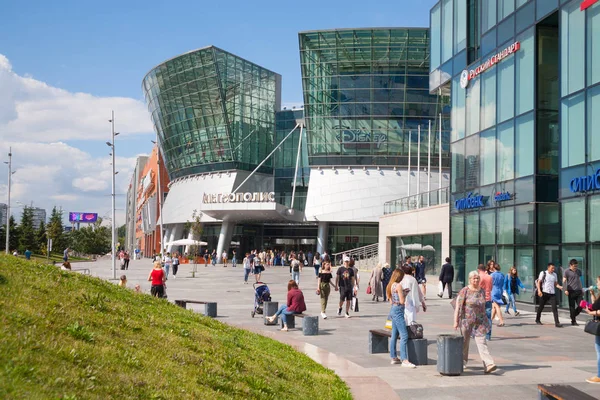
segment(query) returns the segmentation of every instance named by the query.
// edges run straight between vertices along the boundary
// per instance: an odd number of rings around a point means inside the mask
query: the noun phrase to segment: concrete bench
[[[204,304],[204,315],[213,318],[217,317],[217,302],[209,302],[194,300],[185,299],[183,300],[175,300],[175,304],[183,308],[186,308],[187,303],[198,304]]]
[[[79,268],[75,269],[71,269],[70,271],[75,272],[81,272],[85,275],[91,275],[91,273],[90,269],[86,268]]]
[[[551,385],[539,384],[538,389],[539,399],[548,400],[569,400],[573,399],[582,400],[592,400],[597,399],[569,385]]]
[[[294,314],[290,315],[286,315],[286,318],[288,329],[295,329],[295,318],[299,318],[303,319],[302,326],[303,335],[308,336],[318,335],[318,316],[313,316],[306,314]],[[280,318],[280,324],[283,329],[283,323]]]
[[[372,354],[389,353],[389,340],[392,335],[391,330],[383,329],[374,329],[369,331],[369,353]],[[410,362],[416,365],[428,365],[427,339],[423,338],[424,339],[408,339],[407,347],[408,353],[408,358]]]

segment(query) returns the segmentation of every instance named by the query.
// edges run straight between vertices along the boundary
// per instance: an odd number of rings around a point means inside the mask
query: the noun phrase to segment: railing
[[[370,269],[374,267],[378,261],[378,253],[379,243],[373,244],[337,253],[331,254],[332,262],[334,266],[338,266],[342,264],[343,255],[346,255],[356,260],[357,267],[365,269]]]
[[[384,215],[420,209],[421,208],[434,206],[449,203],[449,187],[444,187],[444,188],[422,193],[391,201],[384,203]]]

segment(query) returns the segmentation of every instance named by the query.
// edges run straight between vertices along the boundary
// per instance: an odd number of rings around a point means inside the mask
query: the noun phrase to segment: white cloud
[[[99,97],[84,93],[72,93],[62,89],[50,86],[45,83],[28,76],[20,76],[14,72],[8,59],[0,54],[0,113],[0,131],[3,139],[51,142],[62,140],[104,140],[110,131],[109,121],[111,110],[115,110],[115,129],[125,135],[153,132],[149,114],[144,103],[136,99],[123,97]]]

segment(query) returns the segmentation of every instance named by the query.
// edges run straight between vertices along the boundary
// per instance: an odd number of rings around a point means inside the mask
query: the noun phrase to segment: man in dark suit
[[[454,277],[454,268],[452,264],[450,264],[450,258],[448,257],[445,259],[446,263],[442,267],[439,278],[439,280],[442,284],[442,291],[438,295],[441,299],[444,291],[447,285],[448,287],[449,298],[452,298],[452,284]]]

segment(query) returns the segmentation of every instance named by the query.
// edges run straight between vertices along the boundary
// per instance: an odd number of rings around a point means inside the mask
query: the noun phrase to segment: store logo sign
[[[598,2],[598,0],[586,0],[582,2],[580,6],[580,10],[583,11],[590,7],[594,4]]]
[[[573,193],[583,193],[596,190],[600,190],[600,169],[598,169],[595,174],[573,178],[570,182],[570,191]]]
[[[203,198],[203,204],[222,203],[239,203],[262,202],[268,202],[270,203],[275,202],[275,192],[256,192],[254,193],[247,192],[243,193],[234,193],[214,194],[210,194],[204,193]]]
[[[345,149],[360,149],[371,148],[373,143],[377,149],[380,149],[383,143],[387,143],[388,139],[387,134],[377,133],[373,134],[359,130],[346,129],[336,136],[336,139],[342,143]]]
[[[486,206],[488,198],[481,195],[473,196],[473,193],[469,193],[466,198],[459,199],[455,201],[455,208],[460,211],[461,210],[479,208]]]
[[[513,200],[514,194],[511,193],[507,191],[508,192],[497,192],[494,197],[495,202],[500,202]]]
[[[460,82],[461,87],[464,89],[468,87],[470,81],[475,78],[507,57],[511,55],[520,49],[520,42],[516,42],[506,48],[502,51],[494,55],[487,60],[476,68],[472,70],[465,70],[461,73]]]

